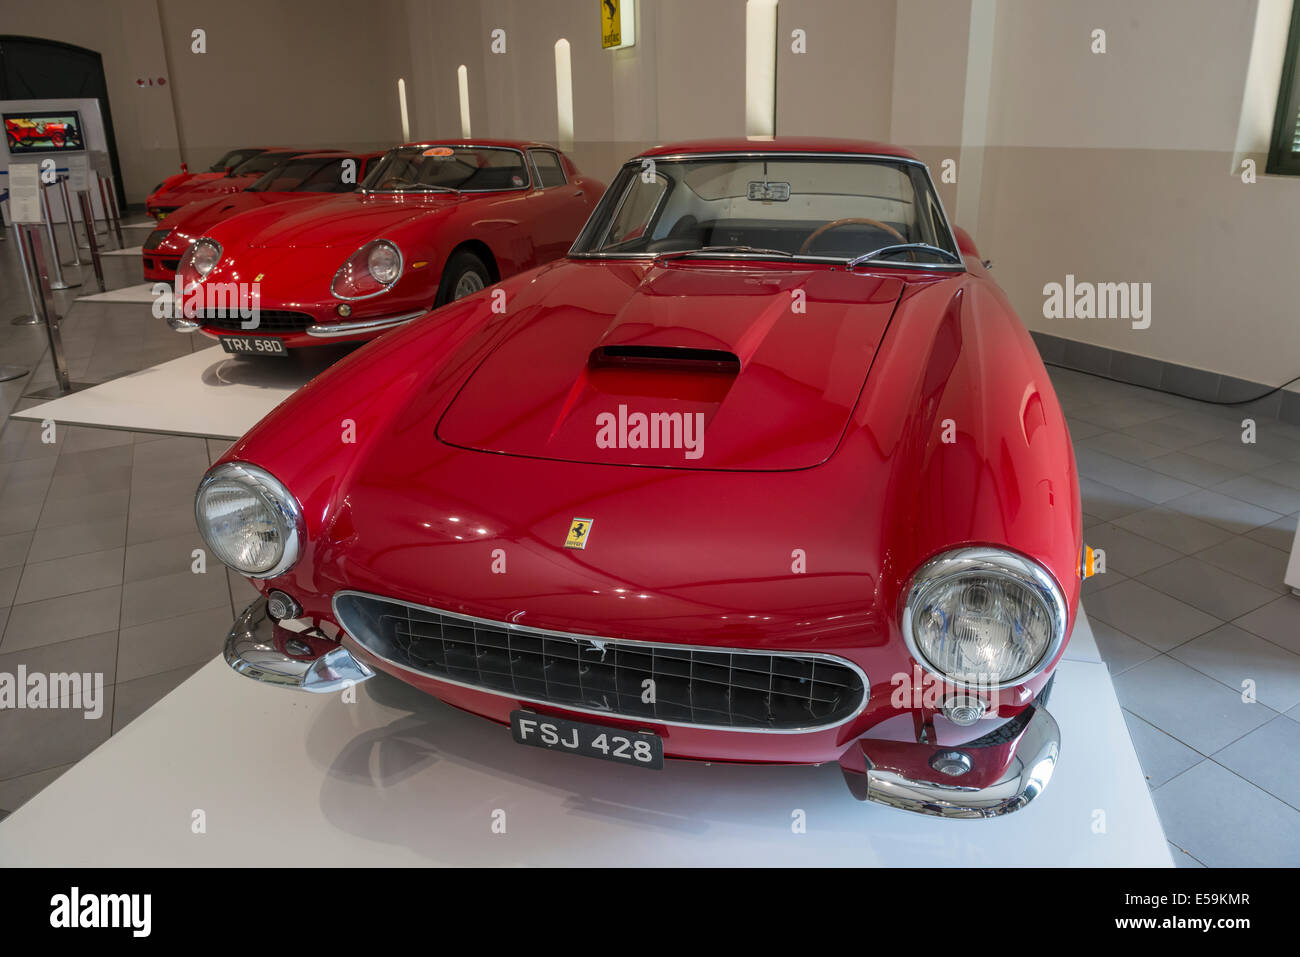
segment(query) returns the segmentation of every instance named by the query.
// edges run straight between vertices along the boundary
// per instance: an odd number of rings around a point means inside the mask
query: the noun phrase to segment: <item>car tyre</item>
[[[452,256],[443,272],[434,306],[440,306],[481,290],[493,282],[490,272],[484,262],[474,253],[467,251],[461,251]]]

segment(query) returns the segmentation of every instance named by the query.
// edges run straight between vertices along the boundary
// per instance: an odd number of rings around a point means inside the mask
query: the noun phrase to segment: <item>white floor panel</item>
[[[1004,818],[980,821],[937,820],[852,800],[837,768],[763,768],[672,762],[659,773],[515,745],[507,729],[456,710],[382,675],[358,687],[355,703],[279,689],[238,676],[217,658],[0,824],[0,862],[11,865],[77,866],[140,865],[677,865],[1171,865],[1170,854],[1104,664],[1067,659],[1060,664],[1050,707],[1062,729],[1062,758],[1048,790],[1030,806]],[[794,811],[806,812],[807,833],[792,833]],[[197,810],[206,817],[206,834],[191,832]],[[504,811],[505,834],[494,830]]]
[[[152,291],[155,283],[147,282],[109,290],[105,292],[85,295],[78,297],[78,301],[153,303],[154,299]]]
[[[303,358],[237,358],[214,346],[15,413],[11,417],[40,421],[51,419],[59,423],[235,440],[321,369],[330,356],[322,355]]]
[[[105,250],[101,250],[101,255],[118,256],[140,256],[143,252],[143,245],[138,245],[117,249]]]

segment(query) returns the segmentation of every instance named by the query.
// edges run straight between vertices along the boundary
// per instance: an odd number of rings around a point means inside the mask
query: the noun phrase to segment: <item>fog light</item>
[[[352,312],[352,308],[349,304],[343,303],[336,306],[336,313],[341,317],[345,318],[351,315]]]
[[[285,649],[288,654],[297,657],[307,657],[312,655],[313,651],[311,645],[305,641],[297,638],[290,638],[285,641]]]
[[[276,621],[298,618],[302,613],[302,607],[290,596],[281,590],[271,590],[267,596],[267,611],[269,616]]]
[[[930,762],[933,769],[943,774],[955,777],[967,773],[971,768],[971,761],[968,755],[960,751],[951,750],[935,753]]]
[[[943,711],[944,716],[955,724],[963,727],[972,725],[982,718],[986,712],[987,706],[983,700],[973,696],[965,695],[955,695],[950,697],[944,702]]]

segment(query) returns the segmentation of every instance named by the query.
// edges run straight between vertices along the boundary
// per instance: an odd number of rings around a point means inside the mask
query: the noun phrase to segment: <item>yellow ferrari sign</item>
[[[573,518],[564,544],[565,548],[584,549],[593,523],[593,519],[583,518]]]
[[[602,48],[612,50],[634,46],[635,21],[634,0],[598,0],[601,10]]]

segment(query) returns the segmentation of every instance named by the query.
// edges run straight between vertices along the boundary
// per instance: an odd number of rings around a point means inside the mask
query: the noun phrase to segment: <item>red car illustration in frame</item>
[[[926,167],[903,149],[857,141],[778,139],[675,144],[651,149],[622,168],[566,258],[501,282],[505,312],[481,295],[453,303],[335,363],[253,428],[203,478],[195,514],[210,549],[264,593],[232,626],[224,656],[238,672],[270,683],[327,693],[383,671],[503,727],[521,744],[657,769],[665,758],[758,763],[839,763],[854,796],[923,814],[982,819],[1021,809],[1046,787],[1059,756],[1059,730],[1046,706],[1053,675],[1077,617],[1083,552],[1078,481],[1066,423],[1037,350],[965,233],[950,228]],[[355,426],[355,442],[339,441],[342,421]]]
[[[180,259],[192,243],[218,223],[244,212],[276,204],[319,201],[340,193],[353,192],[373,161],[382,156],[382,151],[363,154],[329,151],[304,154],[283,160],[243,191],[189,203],[172,213],[147,237],[142,250],[143,275],[146,280],[169,282],[173,280]],[[353,164],[345,171],[347,160]]]
[[[200,306],[171,324],[180,331],[199,331],[219,339],[228,352],[251,355],[284,355],[293,348],[372,339],[443,304],[478,291],[502,279],[563,256],[599,200],[604,185],[582,174],[564,154],[547,144],[515,141],[452,140],[398,147],[376,162],[357,191],[306,207],[264,208],[220,222],[189,247],[178,268],[178,280]],[[257,317],[223,306],[211,290],[233,289],[241,282],[257,283]]]

